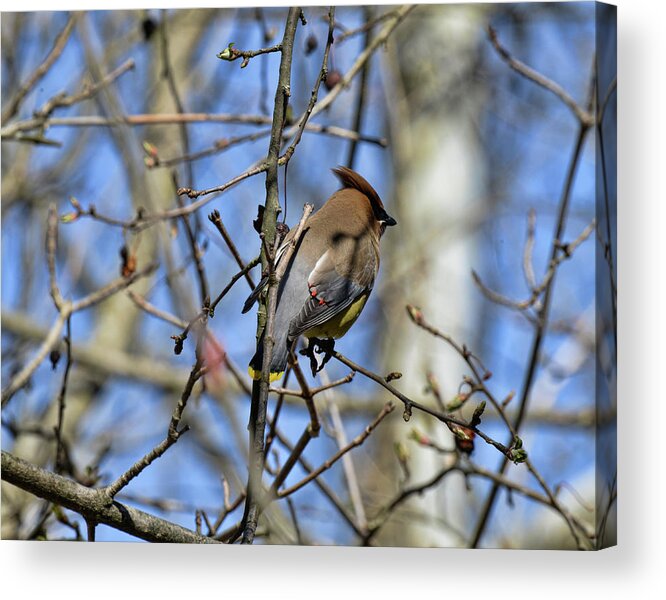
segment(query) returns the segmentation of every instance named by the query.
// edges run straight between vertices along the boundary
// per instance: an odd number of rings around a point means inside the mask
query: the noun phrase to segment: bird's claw
[[[300,351],[300,355],[307,356],[310,360],[310,366],[313,377],[327,364],[333,355],[335,340],[333,339],[328,339],[310,338],[308,346]],[[323,360],[319,364],[315,354],[324,354]]]

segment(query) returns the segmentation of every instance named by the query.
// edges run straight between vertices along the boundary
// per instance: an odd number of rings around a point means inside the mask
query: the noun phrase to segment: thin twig
[[[191,371],[186,385],[172,414],[165,439],[133,465],[113,483],[103,490],[111,499],[155,460],[161,456],[187,432],[190,427],[186,426],[179,429],[181,418],[196,382],[203,374],[201,358],[197,360]]]
[[[509,459],[513,459],[512,449],[498,442],[476,427],[455,417],[440,412],[430,408],[409,398],[394,387],[386,382],[384,378],[355,363],[335,350],[331,355],[336,359],[355,371],[374,381],[386,389],[402,402],[405,408],[403,418],[407,421],[411,418],[412,410],[416,409],[432,416],[443,423],[469,429],[481,437],[485,442],[494,447]]]
[[[2,407],[4,408],[7,403],[18,390],[25,386],[33,373],[54,347],[65,323],[71,314],[90,307],[99,303],[121,290],[127,288],[137,280],[150,274],[157,268],[157,264],[152,264],[147,267],[134,273],[129,277],[122,277],[113,281],[102,288],[75,302],[64,301],[57,317],[49,332],[33,359],[20,370],[2,392]]]
[[[308,121],[313,112],[314,107],[317,101],[319,88],[321,84],[326,78],[328,71],[328,58],[331,46],[333,43],[333,34],[335,7],[331,6],[328,13],[329,25],[327,40],[323,56],[321,69],[312,90],[310,100],[306,109],[299,121],[294,139],[281,158],[284,162],[285,168],[286,169],[290,159],[294,152],[296,147],[300,141]]]
[[[207,303],[207,299],[210,300],[208,282],[202,257],[203,253],[197,241],[195,233],[192,228],[189,217],[186,214],[181,217],[183,223],[186,235],[192,254],[192,260],[194,261],[200,290],[200,301],[202,305]],[[172,171],[172,179],[175,189],[178,189],[176,176],[176,172]],[[177,194],[177,201],[180,207],[184,206],[183,198]]]
[[[391,402],[387,402],[382,409],[374,421],[365,428],[362,433],[357,436],[348,444],[327,460],[318,468],[308,474],[304,479],[290,487],[277,493],[277,497],[282,498],[287,496],[295,492],[333,466],[337,461],[354,448],[359,446],[364,442],[383,419],[395,409],[395,405]]]
[[[342,458],[342,467],[347,485],[349,496],[357,521],[363,528],[367,527],[367,518],[360,486],[353,459],[351,454],[347,453]],[[327,391],[325,397],[328,403],[329,412],[334,430],[335,439],[339,449],[346,447],[349,442],[346,433],[339,409],[331,392]],[[321,374],[323,382],[328,379],[326,371],[322,370]]]
[[[47,220],[46,251],[49,276],[49,282],[50,294],[57,310],[60,311],[64,301],[57,283],[56,272],[57,241],[58,233],[58,219],[57,210],[55,204],[50,204]]]
[[[513,425],[514,431],[519,431],[525,417],[529,400],[541,353],[542,342],[547,332],[550,306],[555,274],[549,280],[546,286],[542,305],[539,311],[537,325],[530,351],[517,413]],[[581,119],[578,131],[565,177],[559,205],[557,221],[551,244],[551,262],[556,260],[561,246],[560,241],[566,224],[571,194],[576,173],[590,125],[587,121]],[[499,486],[494,484],[482,508],[469,547],[477,547],[489,521],[489,517],[496,500]],[[591,106],[596,77],[592,77],[590,87],[588,106]],[[502,460],[498,472],[501,476],[508,465],[507,460]]]
[[[150,168],[162,168],[174,166],[183,163],[188,163],[221,153],[241,144],[254,141],[270,134],[270,128],[265,128],[256,132],[217,140],[210,148],[165,159],[160,157],[154,157],[153,161],[147,165]]]
[[[285,396],[289,392],[286,390],[283,392],[276,392],[279,393],[272,419],[269,419],[269,431],[266,437],[265,454],[265,460],[269,453],[276,434],[276,430],[279,418],[284,401]],[[292,371],[291,366],[288,364],[283,381],[286,386]],[[274,391],[272,387],[270,391]]]
[[[71,34],[77,19],[77,14],[73,13],[69,18],[65,26],[61,32],[57,37],[51,50],[45,59],[21,86],[15,95],[2,112],[1,120],[4,124],[15,115],[19,108],[21,103],[25,97],[49,70],[62,53]]]
[[[395,10],[391,10],[379,15],[373,19],[369,19],[362,25],[354,29],[345,29],[342,34],[338,35],[335,43],[340,44],[350,38],[360,34],[369,32],[378,24],[390,18],[394,17],[397,11]],[[336,22],[336,28],[341,27],[339,22]]]
[[[536,219],[536,213],[534,209],[529,210],[527,222],[527,234],[523,256],[523,271],[526,282],[529,288],[533,289],[537,287],[536,279],[533,266],[533,250],[535,241]]]
[[[239,50],[233,47],[233,44],[229,44],[228,47],[217,54],[217,58],[230,62],[237,60],[239,58],[244,58],[241,64],[241,68],[245,68],[249,63],[250,59],[260,55],[278,52],[282,52],[284,44],[280,43],[273,46],[256,50],[248,50],[250,51]]]
[[[153,114],[149,113],[106,117],[101,115],[83,115],[63,117],[52,117],[48,119],[48,127],[114,127],[127,125],[132,126],[177,125],[184,123],[224,123],[258,125],[270,124],[270,118],[260,115],[239,114],[191,113],[184,114],[172,113],[161,113]],[[35,129],[44,125],[44,119],[31,118],[11,123],[0,130],[3,139],[10,138],[19,132]]]
[[[354,123],[352,129],[355,131],[361,131],[366,96],[368,75],[370,63],[370,58],[364,65],[361,72],[358,94],[356,100]],[[372,6],[364,7],[366,22],[366,27],[364,32],[363,47],[367,48],[370,42],[372,27],[367,25],[372,23]],[[349,148],[349,152],[346,164],[348,168],[353,169],[358,145],[356,141],[352,141]]]
[[[533,286],[530,295],[527,299],[520,301],[516,301],[506,297],[493,290],[486,285],[475,271],[472,271],[472,276],[476,284],[484,295],[491,301],[516,310],[523,311],[534,306],[539,298],[547,289],[556,272],[558,266],[564,261],[571,258],[575,249],[587,239],[596,228],[596,219],[593,219],[591,223],[583,229],[581,233],[574,241],[567,244],[558,243],[557,247],[560,251],[549,263],[548,268],[543,278],[539,284]],[[528,260],[528,242],[526,245],[524,262]],[[526,271],[526,277],[534,277],[533,272]],[[531,256],[531,248],[529,253]]]
[[[183,328],[187,326],[187,322],[170,313],[158,308],[148,301],[142,296],[132,290],[128,290],[127,295],[140,309],[152,315],[161,320],[179,327]]]
[[[49,129],[60,127],[105,127],[157,125],[179,125],[183,123],[236,123],[252,125],[263,125],[271,123],[271,118],[260,115],[192,113],[179,115],[181,114],[162,113],[164,114],[140,114],[112,117],[89,115],[65,117],[50,117],[46,122]],[[308,123],[305,128],[306,131],[349,140],[357,140],[385,148],[389,144],[386,138],[367,135],[338,126],[318,123]],[[14,137],[17,133],[43,127],[45,122],[34,117],[12,123],[0,129],[0,134],[3,140],[18,139]],[[219,141],[213,148],[190,155],[189,159],[194,160],[224,150],[226,146],[260,138],[268,134],[271,130],[263,130],[249,135]],[[156,166],[164,166],[170,160],[174,162],[184,160],[184,156],[176,159],[158,160]],[[35,138],[41,143],[47,143],[61,146],[60,142]],[[20,140],[31,141],[26,133]],[[290,135],[286,132],[282,139],[290,139]]]
[[[276,476],[270,488],[262,502],[262,509],[274,498],[278,497],[279,493],[279,489],[286,479],[309,443],[313,438],[313,433],[309,424],[304,430],[285,463]]]
[[[99,82],[92,84],[85,84],[79,92],[72,95],[62,94],[57,95],[49,99],[39,110],[35,112],[35,117],[38,121],[41,120],[44,125],[47,125],[47,119],[56,108],[68,107],[83,101],[92,97],[101,89],[109,85],[125,73],[135,67],[135,63],[133,59],[129,59],[102,78]]]
[[[300,527],[298,521],[297,517],[297,513],[295,509],[294,504],[291,498],[287,496],[286,500],[288,508],[292,521],[296,535],[296,545],[303,545],[303,540]]]
[[[72,360],[71,347],[72,343],[71,336],[71,314],[67,319],[66,325],[67,331],[64,339],[67,351],[66,354],[66,363],[61,387],[58,399],[58,417],[57,424],[55,428],[56,450],[55,470],[58,474],[63,468],[65,463],[65,452],[62,438],[62,434],[64,423],[64,418],[66,403],[66,394],[68,379],[72,364]]]
[[[342,91],[348,87],[350,83],[373,53],[385,42],[395,29],[417,5],[403,5],[396,9],[388,19],[384,26],[364,51],[359,54],[354,63],[344,75],[340,81],[313,109],[310,118],[313,118],[328,108]],[[294,135],[297,130],[295,126],[289,129],[289,134]]]
[[[83,310],[99,303],[120,291],[128,287],[141,278],[151,275],[158,267],[158,263],[154,262],[148,265],[144,268],[137,271],[127,277],[119,277],[103,287],[79,300],[72,303],[70,310],[73,313]]]
[[[169,91],[177,110],[178,114],[186,114],[185,108],[177,87],[169,56],[169,38],[167,32],[167,12],[164,8],[161,12],[160,31],[161,44],[162,76],[166,79]],[[179,129],[183,151],[185,155],[190,154],[190,144],[187,125],[184,121],[179,123]],[[186,161],[187,178],[186,183],[187,187],[191,187],[194,183],[193,169],[192,164]],[[208,294],[203,294],[202,298],[206,296]]]
[[[559,85],[520,61],[514,58],[507,49],[502,46],[499,41],[495,30],[490,26],[488,26],[488,36],[493,46],[502,59],[516,72],[557,96],[574,114],[582,126],[588,127],[594,124],[594,116],[588,111],[584,109]]]
[[[205,302],[203,308],[196,316],[186,323],[183,331],[179,334],[171,337],[176,341],[175,353],[179,355],[182,350],[183,343],[187,338],[193,327],[197,326],[209,317],[213,318],[216,307],[232,288],[239,279],[245,275],[260,262],[260,258],[258,257],[251,261],[240,271],[233,276],[229,282],[213,301],[209,303]]]
[[[299,384],[301,388],[301,396],[305,401],[310,417],[310,430],[313,438],[319,436],[320,427],[320,423],[314,403],[314,395],[307,382],[299,363],[292,353],[292,368]]]
[[[210,529],[209,536],[215,536],[226,518],[230,513],[237,509],[246,497],[245,490],[241,491],[236,499],[232,503],[229,498],[228,485],[226,483],[224,494],[225,494],[223,510],[219,514],[217,519]],[[224,480],[225,484],[226,480]]]
[[[330,382],[314,388],[309,388],[308,394],[313,397],[327,390],[349,383],[355,377],[355,372],[351,371],[348,375],[343,378]],[[271,387],[269,391],[277,394],[304,398],[304,394],[303,390],[298,390],[292,389]]]
[[[255,285],[253,280],[247,269],[247,267],[240,255],[238,250],[222,221],[218,210],[214,210],[208,217],[211,222],[216,227],[226,244],[240,269],[245,271],[245,278],[251,290],[254,290]]]
[[[347,523],[359,537],[363,537],[366,532],[365,528],[357,523],[352,515],[329,485],[321,478],[318,477],[313,480],[313,484],[320,490]],[[293,452],[294,447],[285,436],[284,436],[276,428],[276,437],[280,442],[288,451]],[[302,455],[298,459],[299,465],[308,473],[312,472],[314,468]]]

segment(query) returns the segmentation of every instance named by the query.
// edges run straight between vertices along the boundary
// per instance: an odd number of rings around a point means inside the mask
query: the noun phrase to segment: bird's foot
[[[322,369],[331,358],[333,354],[335,343],[335,339],[329,339],[309,338],[308,346],[300,351],[300,355],[307,356],[310,360],[310,365],[313,378]],[[325,354],[320,364],[315,354]]]

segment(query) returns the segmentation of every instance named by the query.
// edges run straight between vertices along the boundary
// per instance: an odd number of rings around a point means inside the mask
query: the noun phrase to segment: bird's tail
[[[281,337],[276,336],[276,341],[273,350],[270,367],[270,376],[269,381],[272,382],[277,380],[282,377],[286,368],[289,354],[289,346],[287,336],[285,335]],[[251,360],[248,367],[248,371],[253,380],[260,381],[263,363],[264,343],[264,335],[263,333],[257,346],[257,350]]]

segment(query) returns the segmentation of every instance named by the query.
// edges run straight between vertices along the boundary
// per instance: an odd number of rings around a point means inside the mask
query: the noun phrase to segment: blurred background
[[[305,201],[319,207],[338,186],[330,167],[350,165],[373,185],[398,223],[383,236],[381,274],[362,316],[335,348],[377,374],[403,373],[393,384],[412,399],[436,408],[433,380],[445,404],[453,401],[469,368],[452,347],[413,325],[404,307],[418,305],[430,323],[474,351],[492,375],[486,383],[499,400],[515,393],[505,410],[513,418],[524,389],[538,322],[539,298],[523,311],[501,304],[474,282],[473,270],[487,288],[518,302],[531,297],[524,270],[524,245],[533,242],[533,268],[538,283],[547,271],[559,207],[579,133],[580,123],[559,98],[514,72],[494,49],[486,30],[490,24],[510,54],[557,83],[584,108],[592,94],[597,35],[594,3],[417,6],[392,33],[348,88],[310,122],[363,133],[360,141],[307,129],[285,173],[280,170],[280,191],[288,225],[296,225]],[[72,16],[62,12],[2,13],[2,389],[33,356],[58,314],[50,297],[45,242],[48,206],[55,202],[60,216],[56,269],[60,289],[67,299],[81,298],[120,275],[122,246],[136,254],[139,269],[156,259],[159,269],[130,288],[154,306],[189,321],[202,307],[196,263],[183,220],[162,221],[138,232],[76,213],[70,198],[106,217],[129,222],[141,209],[150,214],[178,206],[177,186],[203,190],[226,182],[266,156],[279,59],[276,53],[253,57],[245,67],[215,57],[230,43],[245,51],[278,44],[283,33],[286,9],[95,11],[78,14],[62,53],[12,113],[7,106],[42,61]],[[144,311],[123,291],[71,318],[72,361],[62,433],[69,458],[65,474],[88,484],[109,484],[164,438],[169,420],[195,359],[192,337],[176,357],[172,337],[183,330]],[[598,234],[592,233],[558,267],[552,287],[551,309],[520,433],[531,460],[562,505],[595,534],[614,540],[613,519],[600,535],[597,525],[615,491],[596,481],[598,425],[614,421],[614,396],[597,412],[598,368],[595,254]],[[429,482],[453,456],[418,442],[424,436],[446,451],[455,449],[453,434],[439,422],[417,412],[405,423],[400,405],[365,442],[321,476],[358,523],[382,523],[372,543],[393,546],[469,546],[491,487],[490,480],[453,471],[385,514],[386,507],[405,490]],[[249,394],[225,363],[213,367],[191,398],[183,419],[192,430],[121,492],[117,499],[192,529],[199,510],[215,519],[223,507],[225,481],[233,501],[246,485]],[[261,244],[252,223],[265,199],[265,178],[260,174],[214,197],[189,220],[214,298],[239,268],[207,214],[216,208],[245,263],[257,256]],[[65,359],[54,367],[47,358],[2,410],[2,449],[52,470],[56,451],[54,434]],[[308,484],[285,502],[275,502],[260,523],[259,543],[356,545],[363,542],[322,489]],[[576,548],[562,515],[527,496],[501,488],[480,541],[481,547]],[[358,374],[351,382],[316,397],[324,429],[303,455],[311,465],[319,465],[370,423],[392,395]],[[6,539],[75,539],[86,531],[81,517],[2,483],[2,537]],[[255,348],[256,316],[239,312],[250,288],[240,279],[207,323],[217,343],[205,350],[211,362],[224,351],[247,385],[246,365]],[[328,28],[326,7],[303,7],[307,23],[296,30],[290,101],[294,116],[303,113],[320,70]],[[396,7],[338,7],[328,72],[345,74]],[[575,241],[597,215],[598,136],[591,130],[576,160],[562,242]],[[130,60],[135,66],[80,102],[56,108],[38,128],[16,129],[62,90],[73,95]],[[310,419],[302,399],[287,396],[278,424],[293,445]],[[141,116],[176,113],[230,116],[223,121],[154,124]],[[470,461],[494,472],[503,456],[477,437]],[[507,428],[489,406],[480,427],[493,438],[506,443]],[[509,465],[505,476],[528,490],[543,491],[523,465]],[[129,541],[135,538],[99,525],[97,541]],[[268,465],[282,464],[290,451],[276,441]],[[331,360],[324,376],[335,381],[350,370]],[[612,335],[601,366],[613,371]],[[608,123],[614,123],[616,106],[612,93],[606,105]],[[225,518],[223,529],[242,516],[242,504]],[[285,484],[298,482],[305,473],[297,467]],[[469,418],[476,401],[454,413]],[[614,154],[613,127],[603,139]],[[615,455],[603,448],[611,470]],[[532,210],[535,235],[527,235]]]

